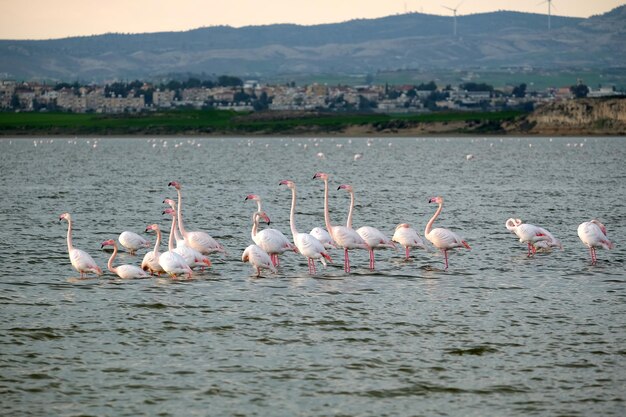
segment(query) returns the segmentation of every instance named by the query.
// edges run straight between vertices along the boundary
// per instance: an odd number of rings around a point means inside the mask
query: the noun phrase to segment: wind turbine
[[[548,5],[548,26],[549,32],[551,29],[551,13],[552,1],[554,0],[546,0],[537,4],[539,5],[547,3]]]
[[[446,6],[441,6],[449,10],[453,11],[454,25],[453,33],[455,38],[457,35],[457,11],[458,9],[464,1],[465,0],[462,0],[455,8],[451,8]]]

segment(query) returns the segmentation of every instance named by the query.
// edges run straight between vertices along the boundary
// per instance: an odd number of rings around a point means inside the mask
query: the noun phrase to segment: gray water
[[[626,222],[626,148],[624,138],[488,138],[320,139],[189,139],[3,139],[0,143],[1,190],[0,229],[0,404],[3,415],[62,416],[417,416],[622,416],[626,399],[626,280],[624,271]],[[323,224],[323,182],[311,179],[317,170],[330,173],[331,218],[336,224],[346,221],[348,195],[335,189],[343,182],[354,185],[357,203],[353,226],[373,225],[391,236],[396,224],[407,221],[422,232],[436,208],[427,199],[438,194],[446,198],[443,212],[435,224],[459,232],[473,248],[451,251],[449,271],[443,271],[443,257],[436,251],[415,251],[407,263],[401,250],[377,251],[376,272],[369,272],[367,252],[352,252],[353,273],[345,275],[341,251],[331,251],[335,264],[309,277],[305,259],[294,253],[283,255],[278,274],[256,279],[249,264],[241,263],[241,253],[250,242],[251,216],[256,207],[243,199],[251,192],[262,196],[273,226],[289,236],[290,191],[277,185],[281,179],[293,179],[298,186],[297,226],[301,232]],[[213,267],[184,282],[161,278],[122,281],[111,274],[80,280],[68,261],[65,239],[67,224],[57,221],[62,212],[73,214],[75,246],[89,252],[104,270],[110,252],[100,250],[100,243],[127,229],[142,234],[147,224],[156,222],[169,231],[162,200],[177,195],[168,182],[181,181],[187,229],[207,230],[227,248],[227,256],[213,256]],[[565,248],[527,258],[526,249],[503,225],[510,216],[548,228]],[[598,252],[598,265],[591,266],[589,254],[576,235],[577,224],[595,217],[602,220],[617,248]],[[117,262],[139,264],[145,250],[135,257],[122,252]]]

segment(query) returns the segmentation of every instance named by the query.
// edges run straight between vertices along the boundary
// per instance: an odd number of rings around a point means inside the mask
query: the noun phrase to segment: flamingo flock
[[[341,184],[336,189],[346,191],[350,196],[349,209],[345,226],[331,222],[329,203],[329,173],[319,172],[312,177],[322,181],[324,186],[323,195],[324,227],[315,227],[308,233],[298,231],[295,220],[297,196],[297,187],[293,180],[283,180],[278,183],[291,191],[290,224],[291,240],[278,229],[270,228],[270,216],[263,210],[261,197],[256,194],[248,194],[244,201],[253,201],[257,206],[251,217],[252,221],[250,236],[252,243],[242,252],[241,261],[250,263],[259,278],[264,270],[276,275],[280,266],[280,256],[291,251],[307,258],[309,275],[317,274],[316,262],[320,262],[324,267],[333,262],[330,251],[343,248],[343,268],[346,274],[351,272],[349,251],[364,250],[369,252],[369,270],[375,270],[375,250],[389,248],[397,250],[396,244],[405,249],[404,259],[409,261],[411,249],[419,248],[428,252],[428,246],[417,231],[406,222],[398,223],[391,239],[378,229],[371,226],[362,226],[354,231],[352,226],[355,202],[354,188],[349,184]],[[114,238],[103,241],[100,247],[113,246],[113,251],[107,263],[108,270],[122,279],[146,278],[152,275],[166,274],[173,279],[192,278],[195,269],[212,267],[209,255],[219,254],[228,255],[223,246],[205,231],[187,231],[183,220],[181,183],[173,181],[168,184],[176,190],[178,200],[166,199],[162,203],[169,205],[161,212],[171,218],[171,223],[167,251],[161,252],[162,233],[159,224],[148,224],[144,232],[154,232],[156,237],[153,249],[145,254],[139,266],[130,264],[113,266],[119,249]],[[533,257],[538,252],[550,251],[554,248],[562,249],[562,243],[546,228],[523,222],[517,218],[509,218],[505,223],[505,228],[519,237],[519,242],[527,245],[527,257]],[[440,196],[430,198],[428,202],[437,204],[437,208],[425,227],[423,237],[443,254],[445,271],[449,268],[448,250],[459,248],[472,249],[463,237],[447,228],[433,226],[443,209],[444,199]],[[606,227],[595,218],[579,225],[577,232],[582,243],[589,248],[592,266],[598,263],[597,249],[613,249],[615,245],[608,239]],[[84,278],[90,273],[100,276],[104,273],[88,253],[73,246],[72,233],[72,219],[69,213],[64,213],[58,219],[67,221],[67,249],[72,267]],[[137,251],[150,246],[149,240],[131,231],[123,231],[118,237],[119,244],[133,257]],[[261,229],[261,221],[269,226]]]

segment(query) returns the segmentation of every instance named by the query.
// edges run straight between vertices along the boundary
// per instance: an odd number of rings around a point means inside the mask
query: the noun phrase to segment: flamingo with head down
[[[262,248],[255,244],[251,244],[244,251],[242,255],[242,262],[249,262],[255,269],[257,273],[256,277],[261,277],[261,269],[267,269],[276,274],[276,269],[274,266],[270,257]]]
[[[336,246],[330,235],[324,228],[320,227],[314,227],[310,232],[310,234],[319,240],[323,244],[326,249],[336,249]]]
[[[425,236],[432,244],[443,252],[445,261],[445,269],[448,270],[448,257],[447,253],[449,249],[460,247],[464,247],[468,249],[471,249],[468,243],[457,234],[445,228],[439,228],[431,229],[435,220],[440,214],[442,210],[444,201],[441,196],[430,198],[429,203],[438,203],[438,208],[427,224],[425,230]]]
[[[128,264],[120,265],[116,267],[113,266],[113,262],[118,252],[118,248],[115,240],[111,239],[103,242],[102,241],[101,248],[103,248],[106,246],[113,246],[113,252],[107,264],[108,270],[117,275],[122,279],[145,278],[149,276],[143,269],[137,266]]]
[[[392,241],[396,242],[405,248],[405,259],[409,261],[410,248],[418,247],[426,250],[426,247],[421,237],[415,229],[411,228],[409,224],[405,223],[401,223],[396,226],[394,234],[392,237]]]
[[[506,221],[505,225],[508,230],[516,234],[521,243],[526,243],[528,247],[528,252],[527,256],[530,257],[536,253],[538,249],[548,249],[552,247],[557,247],[562,248],[561,242],[552,235],[547,229],[530,224],[524,223],[519,219],[510,218]]]
[[[146,239],[139,235],[133,232],[129,231],[124,231],[119,235],[118,240],[120,244],[128,250],[130,255],[135,255],[137,250],[141,248],[146,248],[150,247],[150,243]]]
[[[366,243],[369,249],[369,255],[370,261],[369,266],[371,270],[374,270],[374,250],[382,248],[391,248],[396,249],[395,244],[379,230],[370,226],[363,226],[356,230],[356,232]],[[350,207],[346,226],[352,229],[352,222],[355,199],[353,188],[350,184],[342,184],[337,188],[346,190],[350,195]]]
[[[180,232],[184,238],[187,245],[203,254],[207,255],[211,253],[218,252],[225,253],[223,246],[207,233],[202,231],[194,231],[188,232],[184,226],[182,214],[182,206],[181,183],[173,181],[168,184],[176,188],[178,197],[177,219]]]
[[[326,267],[326,260],[332,262],[331,258],[321,242],[314,237],[307,233],[299,233],[296,228],[295,221],[296,193],[296,186],[294,182],[289,180],[280,181],[279,185],[286,185],[292,192],[292,199],[290,215],[290,224],[293,240],[299,252],[308,259],[309,274],[315,274],[316,271],[314,262],[317,258]]]
[[[606,228],[602,223],[595,219],[581,223],[578,227],[577,232],[581,241],[589,248],[593,266],[597,263],[596,248],[603,248],[607,250],[614,248],[614,244],[608,240]]]
[[[84,278],[86,273],[91,272],[99,276],[102,275],[102,270],[97,265],[91,256],[87,252],[73,247],[72,238],[72,224],[71,215],[68,213],[64,213],[60,215],[59,221],[66,220],[68,223],[67,240],[68,254],[73,268],[80,273],[80,277]]]
[[[324,212],[326,227],[334,242],[339,246],[344,248],[344,272],[350,273],[349,249],[364,249],[369,250],[370,248],[360,235],[350,227],[348,227],[337,225],[332,225],[330,220],[328,202],[328,174],[319,172],[314,175],[313,179],[322,179],[324,182]]]
[[[290,242],[282,232],[273,228],[269,228],[259,231],[258,230],[258,218],[256,221],[253,215],[253,226],[251,236],[256,245],[260,246],[265,252],[269,254],[274,266],[280,266],[279,255],[287,251],[297,251],[296,246]],[[253,194],[249,194],[245,200],[257,201],[257,213],[262,213],[259,217],[264,218],[269,226],[270,222],[268,215],[262,210],[262,202],[260,196]]]

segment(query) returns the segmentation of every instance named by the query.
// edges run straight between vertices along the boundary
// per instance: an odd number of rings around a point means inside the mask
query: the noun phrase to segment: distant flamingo
[[[405,259],[409,260],[410,248],[417,247],[424,249],[427,249],[421,237],[415,229],[411,228],[409,224],[405,223],[397,224],[393,237],[392,235],[392,240],[402,245],[405,249]]]
[[[224,248],[213,238],[207,233],[200,231],[195,231],[189,232],[185,229],[182,217],[182,205],[181,184],[175,181],[171,181],[168,186],[173,186],[176,188],[178,196],[178,205],[177,209],[178,221],[178,226],[184,238],[187,245],[203,254],[209,254],[215,252],[225,253]]]
[[[544,248],[557,247],[562,248],[560,241],[553,236],[549,231],[543,228],[530,224],[523,223],[521,219],[510,218],[506,221],[505,225],[508,230],[516,234],[521,243],[526,243],[528,247],[528,252],[527,256],[530,257],[535,254],[538,248]]]
[[[118,252],[118,248],[115,240],[112,239],[102,242],[101,247],[108,246],[113,246],[113,252],[107,264],[108,269],[113,273],[124,279],[143,278],[147,278],[149,275],[141,268],[137,266],[133,265],[126,264],[115,267],[113,266],[113,262]]]
[[[85,273],[92,272],[99,276],[102,275],[102,270],[97,265],[91,256],[87,252],[73,247],[72,240],[72,221],[69,213],[64,213],[60,215],[59,221],[64,220],[68,222],[67,240],[68,254],[73,268],[80,273],[80,278],[85,278]]]
[[[119,235],[118,240],[120,244],[128,250],[130,255],[135,255],[137,250],[141,248],[146,248],[150,247],[150,243],[146,239],[139,235],[133,232],[129,231],[124,231]]]
[[[443,252],[445,261],[445,269],[448,270],[448,258],[447,251],[450,249],[463,246],[468,249],[471,249],[468,243],[457,234],[445,228],[439,228],[431,229],[435,220],[440,214],[442,210],[444,201],[442,197],[436,197],[430,198],[429,203],[437,203],[439,206],[432,218],[428,222],[425,229],[425,236],[432,244]]]
[[[314,175],[313,179],[319,178],[324,181],[324,212],[326,227],[329,233],[336,244],[344,249],[344,271],[348,274],[350,271],[349,250],[358,248],[368,250],[370,249],[366,242],[351,227],[339,226],[333,226],[330,221],[328,202],[328,174],[319,172]]]
[[[158,248],[156,245],[155,248],[154,255],[162,269],[173,278],[177,278],[177,276],[186,274],[189,279],[192,275],[192,270],[181,256],[169,250],[162,253],[158,253]],[[160,240],[160,230],[157,224],[147,226],[146,231],[155,230],[157,234],[157,239]]]
[[[297,251],[296,246],[290,242],[282,232],[273,228],[268,228],[257,232],[258,226],[258,221],[255,228],[254,223],[254,216],[253,218],[252,240],[266,252],[270,255],[274,266],[279,266],[280,264],[279,255],[287,251]],[[246,197],[246,200],[256,201],[257,205],[257,213],[263,213],[267,223],[269,226],[270,221],[266,214],[262,209],[262,201],[259,195],[251,194]]]
[[[592,261],[592,265],[595,265],[597,261],[596,252],[596,248],[603,248],[607,250],[614,248],[614,244],[608,240],[607,235],[606,227],[596,219],[583,223],[578,226],[577,232],[580,239],[588,248],[589,246]]]
[[[391,248],[395,249],[395,244],[379,230],[370,226],[363,226],[356,230],[357,234],[365,241],[369,249],[369,255],[370,261],[369,266],[371,270],[374,270],[374,250],[381,248]],[[355,199],[353,188],[351,185],[343,184],[337,188],[346,190],[350,195],[350,207],[346,226],[352,229],[352,222]]]
[[[144,271],[148,271],[152,275],[159,275],[165,271],[161,266],[158,261],[159,257],[159,248],[161,241],[161,232],[158,225],[154,224],[150,225],[146,228],[146,232],[153,230],[156,232],[157,236],[155,243],[154,249],[146,253],[143,258],[141,265],[141,267]]]
[[[329,233],[323,228],[319,227],[314,227],[310,232],[311,235],[319,240],[323,244],[326,249],[336,249],[336,246]]]
[[[325,267],[326,265],[326,260],[332,262],[331,258],[322,244],[319,240],[307,233],[299,233],[296,228],[295,221],[296,193],[296,186],[294,182],[289,180],[280,181],[279,185],[286,185],[292,192],[292,201],[290,215],[290,224],[293,240],[299,252],[308,259],[309,273],[314,275],[316,272],[314,260],[319,259]]]
[[[168,249],[182,256],[186,262],[191,268],[198,267],[198,266],[202,268],[212,266],[210,259],[194,249],[187,246],[184,239],[178,232],[177,228],[175,227],[176,219],[176,210],[169,208],[163,211],[163,214],[168,214],[172,216],[173,225],[172,227],[173,233],[170,233],[168,244]],[[176,241],[176,245],[174,248],[174,238]]]
[[[249,262],[255,269],[257,273],[256,277],[261,277],[261,269],[267,269],[276,274],[276,269],[274,266],[270,257],[262,248],[255,244],[251,244],[244,251],[242,255],[242,262]]]

